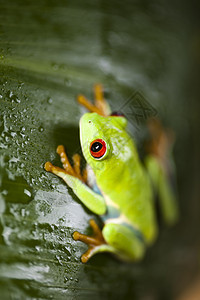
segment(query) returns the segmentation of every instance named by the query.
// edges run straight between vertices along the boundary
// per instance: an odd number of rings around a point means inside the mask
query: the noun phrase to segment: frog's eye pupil
[[[92,144],[91,149],[92,152],[99,152],[103,146],[102,145],[100,142],[96,142]]]
[[[97,139],[92,142],[91,141],[90,148],[90,152],[93,157],[98,159],[103,157],[106,152],[106,143],[101,139]]]

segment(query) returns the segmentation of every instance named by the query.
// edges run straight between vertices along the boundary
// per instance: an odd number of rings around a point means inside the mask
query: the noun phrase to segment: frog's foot
[[[88,236],[80,233],[76,231],[73,234],[73,239],[76,240],[82,241],[88,245],[88,249],[81,257],[81,261],[84,263],[86,263],[93,254],[93,252],[96,250],[94,249],[98,247],[101,245],[105,245],[106,243],[104,239],[101,231],[96,222],[92,219],[91,221],[90,219],[90,226],[92,227],[93,231],[93,236]]]
[[[44,169],[48,172],[49,172],[53,173],[57,175],[59,172],[62,173],[69,174],[67,171],[59,167],[55,166],[51,163],[50,162],[46,162],[44,166]]]
[[[72,158],[74,163],[73,167],[70,163],[65,151],[64,146],[60,145],[57,148],[57,153],[60,155],[61,161],[63,165],[63,169],[59,167],[53,165],[49,162],[46,162],[44,167],[46,171],[51,172],[57,175],[58,175],[58,171],[59,172],[71,175],[71,176],[76,177],[81,180],[81,181],[86,182],[87,178],[87,173],[85,169],[83,172],[81,175],[80,162],[81,159],[79,154],[72,155],[74,156]]]
[[[77,99],[79,103],[86,107],[89,111],[98,113],[100,115],[104,116],[108,116],[110,113],[110,108],[108,104],[104,98],[103,93],[103,88],[101,84],[98,84],[94,85],[94,90],[95,100],[93,105],[85,96],[81,95],[79,95]]]

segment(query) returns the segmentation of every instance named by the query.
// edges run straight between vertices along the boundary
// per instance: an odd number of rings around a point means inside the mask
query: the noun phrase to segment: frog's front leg
[[[74,154],[72,158],[74,163],[74,166],[71,165],[67,156],[63,145],[59,145],[56,150],[59,155],[60,155],[61,161],[63,165],[64,170],[66,170],[68,174],[69,174],[80,179],[81,181],[86,182],[87,178],[86,168],[83,172],[83,176],[81,173],[80,164],[80,159],[81,159],[79,154]]]
[[[96,193],[85,184],[84,174],[83,177],[78,169],[79,169],[80,165],[80,160],[81,159],[76,156],[73,157],[74,162],[74,169],[70,164],[66,154],[63,146],[58,146],[57,151],[61,158],[61,160],[63,164],[64,169],[61,168],[53,165],[49,162],[46,162],[44,167],[46,171],[50,172],[62,178],[73,191],[84,205],[88,208],[93,212],[99,215],[104,214],[106,211],[106,206],[104,198],[100,195]]]

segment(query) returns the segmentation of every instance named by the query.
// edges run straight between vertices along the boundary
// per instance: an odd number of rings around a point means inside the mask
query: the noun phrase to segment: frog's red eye
[[[98,159],[103,157],[106,152],[106,143],[101,139],[97,139],[93,141],[92,141],[90,145],[90,152],[93,157]]]

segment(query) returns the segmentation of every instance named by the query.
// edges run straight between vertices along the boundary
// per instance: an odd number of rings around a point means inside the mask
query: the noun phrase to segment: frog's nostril
[[[88,123],[91,123],[91,120],[89,120]]]

